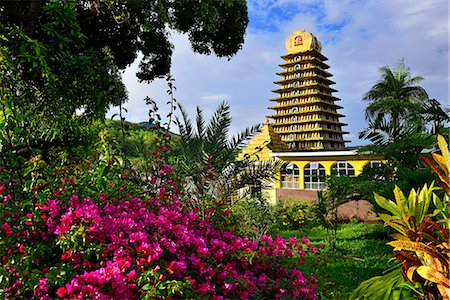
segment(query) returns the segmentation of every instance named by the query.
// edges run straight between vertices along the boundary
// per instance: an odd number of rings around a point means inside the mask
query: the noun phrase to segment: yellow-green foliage
[[[416,287],[420,287],[422,296],[426,295],[432,299],[450,299],[450,265],[449,230],[450,224],[448,219],[450,198],[449,187],[450,155],[447,144],[442,137],[438,135],[438,144],[442,155],[433,153],[433,157],[438,166],[434,165],[430,160],[426,161],[441,178],[439,184],[446,193],[441,199],[436,193],[441,189],[432,184],[416,191],[412,189],[407,198],[397,186],[394,190],[395,202],[375,194],[376,203],[389,213],[380,213],[379,216],[387,226],[397,231],[390,236],[394,239],[388,244],[394,248],[394,255],[402,264],[402,270],[403,278]],[[377,299],[403,299],[393,295],[392,291],[396,289],[395,284],[388,288],[380,289],[379,285],[389,286],[394,280],[385,276],[372,278],[364,282],[355,290],[350,299],[367,299],[368,294],[373,296],[378,288]]]

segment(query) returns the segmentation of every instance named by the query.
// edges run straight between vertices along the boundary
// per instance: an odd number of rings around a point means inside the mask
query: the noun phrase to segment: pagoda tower
[[[347,133],[341,127],[348,124],[339,122],[339,118],[344,116],[336,111],[342,107],[334,103],[340,99],[331,95],[337,91],[329,86],[336,83],[329,79],[332,75],[326,70],[330,67],[323,62],[328,59],[321,52],[322,45],[313,34],[298,29],[286,41],[287,55],[281,56],[284,61],[280,66],[284,70],[277,73],[282,79],[273,83],[280,85],[279,89],[273,90],[279,97],[269,99],[277,104],[268,108],[275,110],[274,114],[268,117],[274,120],[271,125],[283,142],[287,144],[290,151],[335,150],[345,150],[345,141],[342,136]]]

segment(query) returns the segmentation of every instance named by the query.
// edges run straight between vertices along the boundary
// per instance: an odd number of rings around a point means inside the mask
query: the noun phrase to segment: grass
[[[377,275],[381,275],[389,266],[388,261],[392,256],[392,247],[386,245],[388,236],[386,229],[380,224],[356,223],[338,225],[336,247],[335,251],[327,247],[331,230],[328,235],[326,230],[322,227],[317,227],[309,229],[293,231],[283,231],[279,233],[286,238],[293,236],[301,237],[306,236],[317,246],[324,244],[326,245],[325,249],[321,251],[320,262],[317,262],[315,257],[309,258],[301,268],[305,275],[314,275],[318,280],[317,285],[318,297],[321,299],[347,299],[351,292],[363,281]]]

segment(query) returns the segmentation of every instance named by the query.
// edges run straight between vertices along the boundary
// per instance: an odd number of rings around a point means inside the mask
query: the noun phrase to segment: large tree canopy
[[[27,91],[33,90],[33,97],[22,97],[27,102],[37,109],[55,112],[62,111],[66,114],[72,114],[77,108],[84,107],[89,114],[103,114],[109,105],[116,105],[126,100],[126,93],[119,72],[135,60],[139,52],[143,54],[137,75],[140,80],[149,82],[156,78],[169,74],[173,47],[170,41],[170,30],[188,34],[193,51],[203,54],[214,54],[220,57],[232,57],[242,46],[246,27],[248,23],[246,0],[183,1],[165,0],[49,0],[35,1],[13,0],[0,2],[0,37],[1,55],[9,57],[16,68],[14,73],[27,82]]]

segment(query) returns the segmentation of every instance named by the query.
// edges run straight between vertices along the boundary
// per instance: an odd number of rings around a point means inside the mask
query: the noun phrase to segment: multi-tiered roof
[[[331,94],[337,91],[329,86],[336,83],[329,79],[332,75],[326,70],[330,67],[323,62],[328,59],[321,54],[321,43],[310,33],[303,31],[296,31],[285,41],[288,54],[281,57],[285,62],[280,65],[284,70],[276,74],[283,78],[275,83],[281,87],[272,91],[280,96],[270,99],[278,104],[269,108],[275,110],[275,114],[268,117],[274,119],[271,125],[274,130],[287,145],[291,151],[328,150],[345,150],[345,141],[342,136],[348,132],[342,131],[342,126],[347,125],[338,120],[344,116],[336,111],[342,108],[334,102],[340,100]]]

